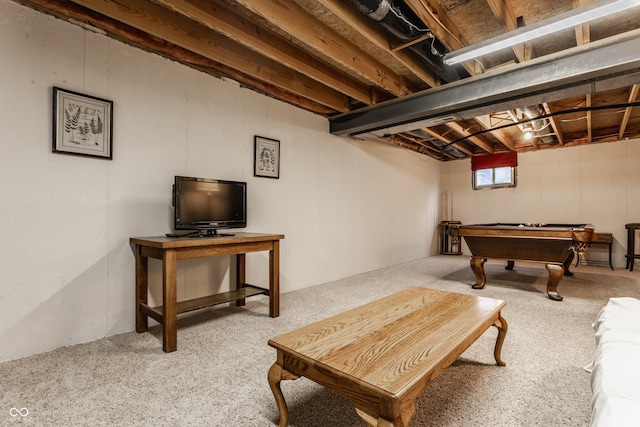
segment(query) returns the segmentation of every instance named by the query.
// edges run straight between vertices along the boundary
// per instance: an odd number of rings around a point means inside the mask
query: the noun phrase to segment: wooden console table
[[[172,352],[177,349],[177,315],[183,313],[228,302],[236,301],[236,305],[244,305],[245,298],[257,295],[269,295],[269,316],[279,317],[279,241],[285,237],[280,234],[240,233],[229,236],[210,237],[202,238],[134,237],[130,239],[135,255],[136,287],[136,331],[140,333],[148,331],[148,316],[157,321],[163,326],[163,351]],[[218,294],[185,301],[177,302],[177,260],[220,256],[224,255],[236,255],[236,285],[234,290]],[[269,288],[265,289],[245,283],[246,252],[269,251]],[[148,258],[158,259],[162,261],[162,274],[163,280],[162,291],[163,305],[151,308],[148,304]]]

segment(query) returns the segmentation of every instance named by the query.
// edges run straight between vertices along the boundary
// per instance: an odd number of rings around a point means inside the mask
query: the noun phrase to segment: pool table
[[[595,237],[595,228],[589,224],[558,224],[493,223],[489,224],[463,225],[451,225],[450,234],[463,237],[472,254],[470,265],[476,277],[476,282],[472,287],[476,289],[481,289],[485,286],[486,280],[484,265],[488,258],[508,260],[507,269],[513,269],[515,260],[521,260],[545,263],[549,274],[547,282],[547,293],[550,299],[560,302],[563,298],[557,293],[557,286],[564,275],[573,275],[568,269],[574,257],[574,252],[584,252],[590,243]]]

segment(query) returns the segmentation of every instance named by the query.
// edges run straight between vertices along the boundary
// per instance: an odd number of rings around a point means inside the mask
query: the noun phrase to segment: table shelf
[[[180,314],[213,306],[225,303],[242,300],[257,295],[269,295],[269,290],[250,285],[246,285],[240,289],[183,301],[177,302],[177,314]],[[162,322],[163,310],[163,306],[150,307],[144,303],[143,308],[147,315],[151,317],[158,322]]]

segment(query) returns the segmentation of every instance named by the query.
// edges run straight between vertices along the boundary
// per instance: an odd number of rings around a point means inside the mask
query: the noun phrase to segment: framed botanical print
[[[259,136],[254,136],[254,176],[273,178],[279,178],[280,158],[280,141]]]
[[[55,87],[53,87],[53,153],[59,153],[97,157],[111,160],[113,156],[113,145],[112,136],[113,102],[111,101]]]

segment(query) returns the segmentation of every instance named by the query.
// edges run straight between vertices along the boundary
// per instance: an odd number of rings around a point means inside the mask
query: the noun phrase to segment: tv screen
[[[241,182],[202,178],[176,176],[174,186],[174,229],[179,230],[197,230],[194,234],[208,236],[217,235],[217,229],[240,228],[246,227],[246,182]]]

